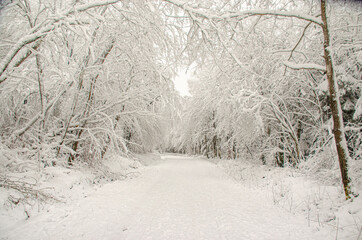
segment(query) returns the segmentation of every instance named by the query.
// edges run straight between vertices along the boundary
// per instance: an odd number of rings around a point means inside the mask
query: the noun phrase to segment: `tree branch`
[[[323,24],[322,20],[316,17],[299,12],[288,11],[268,10],[263,9],[257,10],[240,11],[236,12],[230,12],[219,14],[213,12],[209,10],[200,10],[192,7],[187,4],[187,2],[183,2],[176,0],[163,0],[177,6],[188,12],[192,12],[194,14],[204,18],[219,20],[223,20],[240,17],[259,16],[267,15],[272,16],[277,16],[297,18],[311,22],[321,26]]]
[[[85,4],[74,8],[65,12],[59,17],[57,17],[44,25],[44,23],[39,24],[33,28],[31,30],[29,34],[19,39],[18,41],[6,55],[0,64],[0,84],[6,80],[6,77],[2,76],[7,69],[10,64],[21,49],[27,45],[34,42],[40,38],[46,36],[49,32],[53,31],[55,27],[55,23],[56,23],[65,18],[77,12],[83,12],[92,8],[103,6],[116,3],[121,0],[106,0],[104,1],[100,1],[89,4]]]
[[[299,70],[303,69],[308,70],[314,70],[321,71],[325,73],[326,72],[326,68],[323,66],[316,64],[313,63],[297,64],[290,62],[286,61],[285,60],[284,65],[292,69]]]

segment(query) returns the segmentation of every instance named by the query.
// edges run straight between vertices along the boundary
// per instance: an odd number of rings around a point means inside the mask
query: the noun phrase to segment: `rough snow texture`
[[[316,223],[322,228],[329,231],[334,237],[329,239],[351,239],[360,240],[362,237],[361,233],[362,227],[362,201],[361,197],[356,198],[352,201],[345,201],[342,184],[341,184],[339,168],[336,160],[337,167],[333,167],[327,172],[313,172],[309,178],[306,174],[306,172],[290,168],[280,168],[255,164],[240,160],[223,160],[218,162],[218,166],[243,185],[255,190],[263,193],[265,198],[267,198],[276,205],[293,214],[304,216],[310,226]],[[354,179],[355,186],[354,190],[361,192],[360,180]],[[327,185],[326,182],[333,183],[340,183],[335,185]],[[325,180],[318,179],[318,175]],[[317,161],[322,163],[322,158]]]
[[[1,186],[7,186],[10,181],[20,186],[28,186],[33,192],[33,194],[25,194],[13,189],[5,188],[0,188],[0,238],[9,229],[11,229],[27,219],[31,220],[54,208],[52,204],[59,207],[63,207],[73,202],[77,202],[81,199],[85,198],[96,189],[109,182],[127,178],[132,178],[140,174],[137,168],[140,167],[140,162],[114,155],[107,157],[104,161],[103,165],[91,168],[85,164],[72,167],[62,167],[60,163],[55,167],[39,168],[36,163],[22,159],[12,152],[5,149],[0,149],[0,180]],[[42,198],[35,196],[36,190],[46,195]]]
[[[93,239],[202,239],[302,239],[334,239],[334,233],[318,230],[317,223],[309,223],[306,219],[294,215],[276,206],[267,198],[263,192],[257,191],[233,180],[214,164],[201,159],[193,158],[182,158],[178,156],[168,156],[156,165],[149,165],[138,178],[114,182],[89,192],[83,197],[67,203],[53,205],[48,210],[26,220],[21,220],[12,225],[5,224],[10,219],[1,214],[0,225],[0,233],[1,239]]]

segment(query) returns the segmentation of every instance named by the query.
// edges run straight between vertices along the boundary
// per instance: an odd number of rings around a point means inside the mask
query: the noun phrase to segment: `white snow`
[[[304,216],[310,226],[316,223],[322,228],[332,233],[329,239],[349,239],[360,240],[362,236],[362,201],[361,197],[356,198],[351,201],[346,201],[344,196],[343,187],[340,178],[340,173],[338,162],[333,156],[334,152],[330,156],[325,152],[323,157],[317,156],[304,164],[302,163],[298,169],[290,168],[286,167],[282,168],[263,165],[253,163],[246,160],[222,160],[217,163],[226,172],[237,181],[250,188],[260,192],[267,198],[277,206],[295,215]],[[361,186],[360,176],[357,171],[361,166],[360,164],[356,166],[350,165],[352,179],[356,192],[360,192]],[[314,164],[333,164],[323,170],[319,167],[314,169]]]
[[[292,62],[286,61],[285,60],[284,65],[285,65],[290,68],[299,70],[301,69],[312,70],[316,70],[324,72],[326,71],[326,67],[324,66],[319,65],[314,63],[309,63],[297,64]]]
[[[3,223],[9,221],[5,215],[0,215],[0,239],[92,239],[221,239],[274,239],[278,240],[287,239],[334,239],[334,235],[323,230],[318,230],[315,223],[309,223],[305,218],[294,215],[276,206],[261,192],[239,183],[231,178],[220,168],[214,164],[202,159],[177,156],[164,156],[162,161],[157,164],[146,167],[138,178],[112,182],[90,191],[87,195],[65,203],[54,204],[49,209],[29,218],[18,221],[15,225],[4,227]]]

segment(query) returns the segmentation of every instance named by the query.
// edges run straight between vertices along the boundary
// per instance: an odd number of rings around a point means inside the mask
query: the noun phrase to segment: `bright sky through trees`
[[[187,71],[186,69],[181,69],[183,70],[180,70],[174,80],[175,88],[179,93],[182,96],[190,96],[189,88],[188,83],[188,78],[189,80],[192,74],[191,71]]]

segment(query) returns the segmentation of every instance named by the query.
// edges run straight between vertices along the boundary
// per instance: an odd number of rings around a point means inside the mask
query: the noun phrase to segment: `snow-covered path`
[[[25,221],[2,237],[6,239],[105,239],[135,240],[148,239],[182,239],[186,240],[193,239],[244,239],[248,240],[257,239],[273,239],[277,240],[288,239],[328,239],[328,235],[307,226],[307,221],[297,217],[275,207],[261,195],[234,182],[212,163],[198,159],[175,157],[170,157],[158,165],[148,167],[142,175],[135,179],[107,184],[87,197],[64,207],[56,207],[50,211]]]

